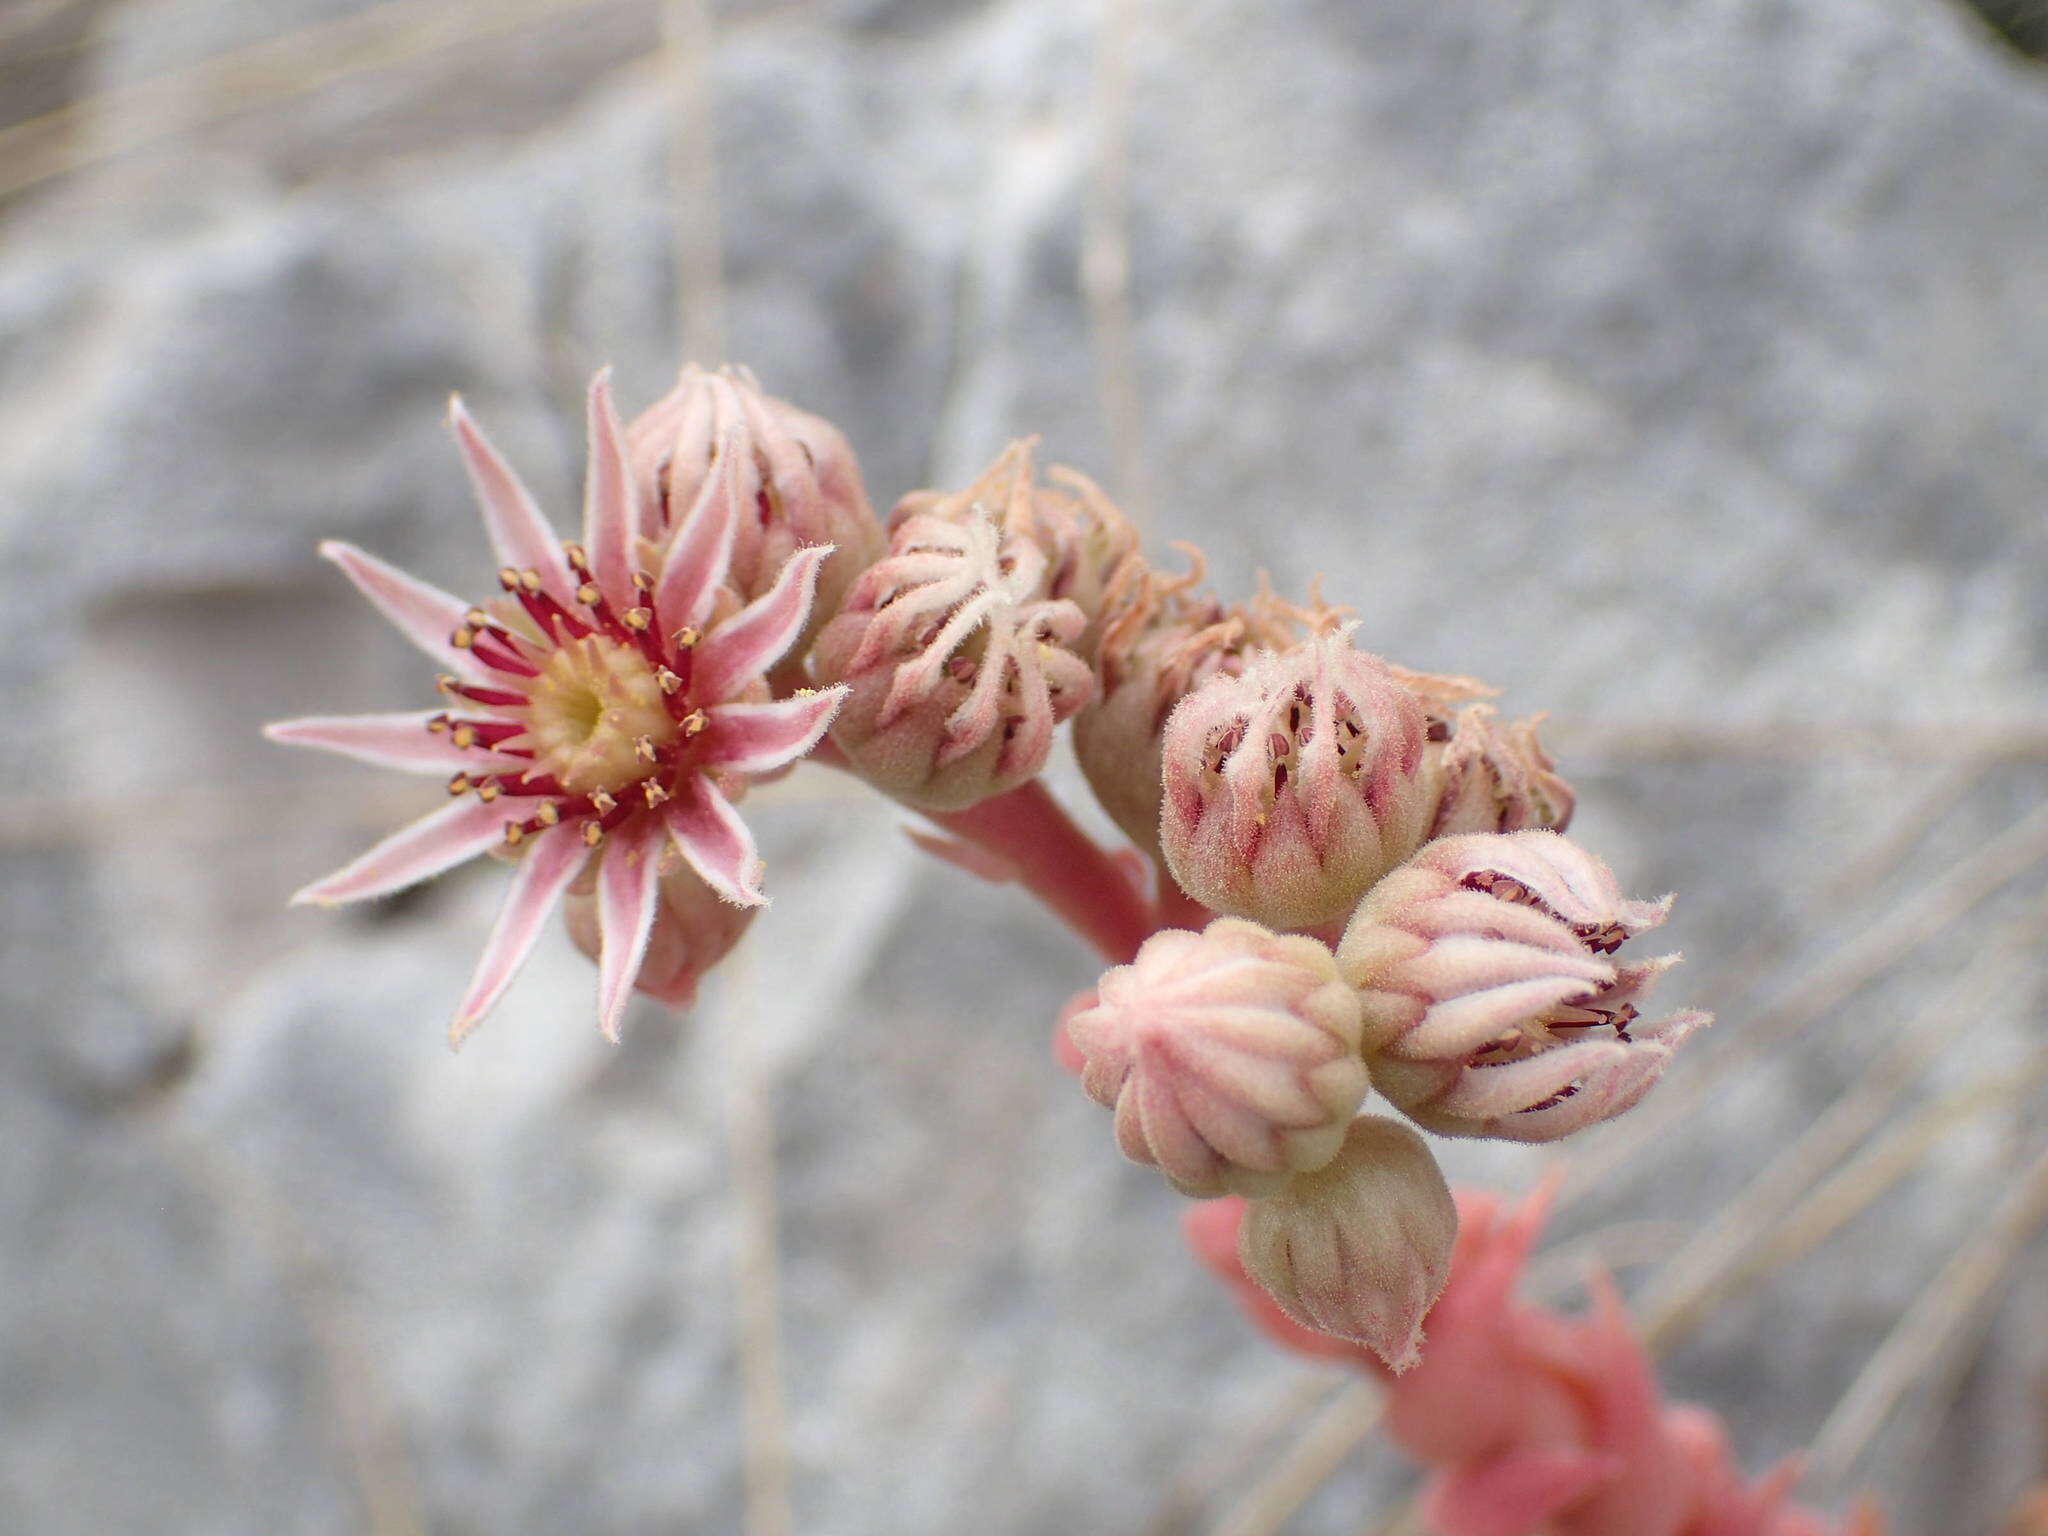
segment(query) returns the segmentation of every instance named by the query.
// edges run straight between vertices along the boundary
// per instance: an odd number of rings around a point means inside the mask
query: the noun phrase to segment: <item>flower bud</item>
[[[1365,1011],[1364,1047],[1376,1089],[1424,1127],[1442,1134],[1547,1142],[1630,1109],[1651,1087],[1679,1043],[1708,1017],[1692,1011],[1644,1024],[1637,1006],[1676,955],[1623,963],[1610,958],[1632,937],[1662,922],[1671,904],[1625,900],[1607,866],[1554,831],[1454,835],[1431,843],[1372,890],[1356,911],[1337,951],[1341,972],[1360,992]]]
[[[1213,909],[1292,930],[1326,924],[1343,916],[1375,880],[1417,847],[1428,797],[1420,776],[1424,715],[1415,698],[1377,658],[1352,650],[1346,632],[1321,635],[1289,651],[1258,653],[1237,678],[1217,674],[1177,706],[1164,729],[1161,845],[1173,877],[1188,895]]]
[[[847,682],[852,691],[834,721],[833,738],[865,779],[907,803],[930,811],[959,809],[1018,786],[1043,767],[1055,728],[1092,696],[1093,672],[1072,649],[1087,621],[1073,601],[1042,597],[1046,557],[1034,543],[1003,531],[985,511],[958,523],[933,515],[913,515],[896,526],[889,555],[865,571],[814,646],[811,669],[821,683]]]
[[[678,1009],[694,1003],[700,980],[736,946],[762,908],[735,904],[716,895],[688,865],[682,863],[660,876],[659,901],[642,964],[634,983],[636,989]],[[572,887],[564,906],[567,929],[576,947],[593,960],[599,959],[601,930],[593,875],[585,875],[582,891]]]
[[[1297,642],[1309,614],[1264,592],[1250,604],[1228,609],[1211,594],[1197,590],[1205,565],[1200,550],[1184,544],[1192,565],[1186,576],[1168,576],[1134,561],[1119,570],[1097,656],[1098,695],[1075,719],[1074,746],[1080,766],[1102,807],[1139,849],[1157,860],[1162,796],[1161,742],[1168,718],[1182,698],[1217,674],[1237,676],[1255,649],[1286,649]]]
[[[1118,1146],[1130,1160],[1158,1167],[1181,1194],[1275,1194],[1295,1173],[1320,1167],[1335,1155],[1368,1088],[1368,1076],[1359,1054],[1359,1005],[1325,946],[1309,938],[1281,935],[1240,919],[1221,919],[1202,932],[1164,931],[1147,940],[1131,964],[1112,969],[1099,981],[1097,1002],[1066,1019],[1067,1034],[1084,1059],[1083,1087],[1097,1102],[1114,1109]]]
[[[1423,775],[1433,802],[1426,839],[1478,832],[1509,832],[1530,829],[1562,830],[1568,825],[1576,799],[1568,783],[1553,771],[1556,764],[1537,740],[1536,727],[1542,717],[1514,722],[1504,729],[1494,724],[1491,706],[1471,703],[1456,713],[1442,742],[1432,741],[1425,750]]]
[[[1035,437],[1013,441],[969,487],[956,492],[918,491],[903,497],[890,517],[892,529],[915,516],[931,516],[959,524],[986,514],[1006,533],[1034,542],[1045,558],[1040,596],[1072,601],[1088,621],[1072,649],[1093,660],[1111,592],[1130,581],[1139,569],[1137,532],[1127,518],[1088,477],[1061,465],[1049,471],[1055,487],[1035,483]]]
[[[1419,1360],[1423,1317],[1445,1286],[1458,1224],[1456,1206],[1436,1162],[1420,1136],[1396,1120],[1365,1115],[1353,1121],[1340,1154],[1323,1169],[1297,1176],[1277,1195],[1251,1201],[1239,1233],[1239,1253],[1246,1272],[1266,1290],[1283,1313],[1303,1326],[1366,1345],[1398,1373]]]
[[[753,512],[736,519],[728,580],[740,598],[748,601],[766,592],[796,549],[813,545],[835,546],[820,570],[810,621],[790,653],[798,659],[858,574],[882,554],[886,539],[864,493],[858,465],[844,436],[831,423],[763,393],[750,373],[732,367],[713,373],[692,365],[684,370],[676,386],[627,426],[627,449],[640,499],[640,533],[660,543],[696,503],[723,443],[736,438],[745,448],[739,471],[741,502]]]

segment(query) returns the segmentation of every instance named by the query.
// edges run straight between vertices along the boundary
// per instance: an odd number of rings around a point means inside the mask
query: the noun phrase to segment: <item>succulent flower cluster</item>
[[[511,890],[453,1027],[460,1039],[500,997],[558,903],[574,940],[599,963],[599,1023],[616,1036],[633,988],[679,1006],[748,928],[765,899],[759,856],[737,809],[749,787],[808,756],[859,777],[932,823],[919,841],[969,870],[1020,883],[1095,945],[1111,969],[1061,1017],[1060,1046],[1090,1095],[1113,1112],[1117,1145],[1186,1195],[1246,1197],[1238,1255],[1284,1316],[1411,1366],[1450,1264],[1458,1216],[1423,1132],[1549,1142],[1625,1111],[1646,1093],[1702,1014],[1645,1019],[1648,994],[1674,957],[1639,958],[1632,946],[1670,907],[1626,899],[1606,867],[1563,835],[1575,801],[1528,720],[1500,724],[1483,683],[1412,671],[1368,652],[1344,611],[1269,591],[1234,605],[1205,590],[1199,551],[1181,576],[1148,565],[1133,526],[1094,483],[1068,469],[1039,476],[1033,441],[1012,443],[965,489],[914,491],[877,520],[846,439],[827,422],[764,394],[746,373],[692,370],[634,421],[621,423],[602,374],[589,392],[589,469],[580,537],[564,544],[458,403],[451,420],[498,565],[495,594],[469,605],[346,545],[325,552],[440,669],[441,707],[407,714],[297,720],[271,728],[273,737],[447,778],[449,803],[299,894],[323,903],[378,897],[492,850],[512,865]],[[1060,725],[1071,720],[1083,776],[1133,847],[1109,853],[1080,832],[1040,780]]]

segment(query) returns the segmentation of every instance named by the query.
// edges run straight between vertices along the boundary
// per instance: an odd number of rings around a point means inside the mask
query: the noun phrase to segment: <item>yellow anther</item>
[[[489,615],[480,607],[472,607],[465,613],[464,618],[466,624],[475,629],[481,630],[487,627],[490,621]]]
[[[601,789],[591,795],[591,802],[594,808],[602,815],[608,815],[616,806],[616,799],[608,792]]]
[[[587,606],[593,606],[600,600],[601,594],[600,590],[594,582],[586,582],[578,588],[576,595],[577,601]]]
[[[515,567],[507,566],[500,569],[498,573],[498,579],[502,587],[509,592],[516,589],[520,582],[520,573]]]
[[[644,592],[652,590],[654,583],[653,577],[645,571],[636,569],[632,574],[632,580],[636,590]]]
[[[536,814],[537,819],[547,826],[552,827],[559,822],[560,814],[556,804],[552,801],[543,801]]]
[[[455,631],[451,638],[451,644],[456,648],[468,650],[472,646],[475,636],[473,630],[466,627]]]
[[[622,622],[630,629],[636,632],[643,632],[650,627],[653,615],[650,609],[643,607],[634,607],[626,611],[622,617]]]
[[[431,734],[436,734],[450,729],[451,723],[446,715],[438,715],[429,718],[426,723],[426,729]]]
[[[680,676],[666,668],[661,668],[656,675],[657,683],[665,694],[673,695],[683,687],[683,681]]]
[[[478,783],[477,788],[477,793],[480,800],[487,804],[495,801],[501,793],[500,786],[496,783],[488,780]]]
[[[685,649],[691,648],[698,644],[701,638],[699,631],[693,627],[686,626],[675,631],[671,638],[673,643],[680,648]]]
[[[539,591],[543,584],[541,574],[536,570],[530,568],[519,572],[519,582],[522,588],[530,593]]]
[[[702,732],[708,726],[708,718],[702,710],[694,710],[680,722],[683,731],[686,737],[693,737]]]
[[[579,543],[567,542],[563,546],[563,552],[570,566],[579,571],[587,569],[587,553]]]
[[[436,676],[435,685],[438,690],[444,693],[452,693],[460,681],[454,675],[442,673]]]
[[[522,842],[525,834],[522,824],[517,822],[509,822],[505,824],[504,840],[507,845],[517,845]]]
[[[584,823],[582,830],[582,837],[587,846],[595,848],[600,842],[604,834],[603,829],[599,822],[592,820]]]
[[[659,784],[651,779],[644,783],[643,787],[647,805],[651,808],[660,804],[670,798],[669,793]]]
[[[458,772],[448,781],[447,788],[448,792],[451,796],[458,797],[467,793],[471,786],[470,781],[465,773]]]
[[[472,726],[466,724],[455,728],[452,734],[452,741],[458,748],[465,749],[473,747],[476,742],[476,732]]]
[[[643,761],[650,762],[657,761],[657,749],[651,737],[641,736],[635,740],[635,752],[637,757]]]

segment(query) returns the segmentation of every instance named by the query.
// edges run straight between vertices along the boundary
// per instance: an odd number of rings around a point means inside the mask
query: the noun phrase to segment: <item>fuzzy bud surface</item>
[[[1414,850],[1421,838],[1427,795],[1420,774],[1425,726],[1419,702],[1378,658],[1353,650],[1345,632],[1320,635],[1288,652],[1260,652],[1238,677],[1215,676],[1176,707],[1164,731],[1161,845],[1172,875],[1187,894],[1213,909],[1286,929],[1309,928],[1339,920],[1378,878]]]
[[[1184,697],[1216,675],[1240,676],[1250,656],[1261,649],[1284,650],[1299,642],[1304,626],[1331,616],[1328,610],[1298,608],[1265,591],[1247,604],[1226,608],[1215,596],[1199,589],[1205,565],[1199,550],[1183,545],[1193,563],[1187,575],[1169,576],[1136,562],[1123,568],[1110,598],[1097,657],[1099,686],[1096,698],[1075,719],[1074,742],[1077,759],[1098,801],[1137,848],[1160,859],[1163,736],[1169,716]]]
[[[1359,1048],[1360,1007],[1326,947],[1309,938],[1281,935],[1240,919],[1221,919],[1199,933],[1169,929],[1147,940],[1133,962],[1103,976],[1095,1003],[1065,1019],[1067,1036],[1084,1058],[1083,1087],[1097,1102],[1114,1109],[1118,1144],[1128,1158],[1160,1169],[1178,1191],[1193,1196],[1277,1193],[1295,1173],[1319,1168],[1335,1156],[1369,1085]]]
[[[1708,1019],[1693,1011],[1645,1024],[1637,1007],[1676,955],[1631,962],[1613,958],[1630,939],[1662,922],[1671,903],[1625,900],[1605,864],[1557,833],[1525,830],[1437,839],[1383,881],[1361,902],[1338,947],[1339,968],[1361,996],[1365,1011],[1364,1048],[1376,1088],[1418,1123],[1441,1134],[1546,1142],[1624,1112],[1646,1095],[1680,1042]]]
[[[1288,1318],[1306,1328],[1364,1344],[1397,1373],[1419,1361],[1423,1319],[1448,1278],[1458,1223],[1456,1207],[1440,1170],[1420,1135],[1396,1120],[1364,1115],[1352,1123],[1340,1154],[1323,1169],[1297,1176],[1280,1194],[1250,1202],[1239,1233],[1239,1254],[1243,1267]]]
[[[1475,703],[1461,708],[1444,729],[1447,739],[1427,746],[1423,774],[1433,802],[1426,839],[1478,832],[1509,832],[1530,829],[1564,830],[1569,824],[1576,799],[1568,783],[1554,771],[1555,763],[1536,738],[1537,719],[1515,721],[1504,727],[1495,723],[1492,707]]]
[[[796,549],[817,545],[835,546],[818,573],[817,600],[809,623],[790,654],[798,660],[860,571],[881,555],[886,538],[865,494],[857,461],[843,434],[828,421],[763,392],[749,371],[729,367],[715,372],[692,365],[684,369],[675,387],[626,426],[626,443],[638,499],[640,535],[657,541],[684,518],[716,471],[719,455],[731,444],[742,512],[734,523],[728,581],[742,600],[761,595]]]
[[[909,516],[895,528],[889,555],[863,573],[813,649],[812,670],[821,682],[851,685],[833,737],[865,779],[907,803],[929,810],[957,810],[1013,788],[1038,773],[1050,751],[1054,730],[1092,696],[1093,671],[1073,649],[1087,622],[1074,602],[1044,596],[1046,557],[1036,544],[1006,530],[984,510],[960,522],[928,513]]]

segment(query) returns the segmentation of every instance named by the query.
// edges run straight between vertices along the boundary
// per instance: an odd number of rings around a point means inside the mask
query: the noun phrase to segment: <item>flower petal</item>
[[[684,780],[675,797],[663,807],[664,819],[674,842],[694,870],[719,897],[739,905],[758,906],[767,903],[759,884],[761,862],[752,836],[731,803],[705,776],[694,776]]]
[[[802,547],[788,558],[771,589],[737,613],[705,640],[695,659],[692,686],[705,697],[726,698],[766,669],[786,652],[802,630],[812,605],[818,570],[834,548],[828,544]]]
[[[805,756],[822,736],[850,688],[840,685],[821,691],[809,691],[771,702],[715,705],[706,711],[707,727],[698,747],[698,763],[741,774],[767,773]]]
[[[740,438],[729,435],[722,440],[697,498],[670,541],[656,585],[656,606],[664,624],[671,628],[700,625],[708,618],[717,592],[728,575],[737,526],[741,494],[736,462],[743,451]]]
[[[529,955],[545,922],[565,890],[580,872],[588,854],[579,825],[564,823],[548,829],[534,840],[518,867],[467,992],[459,1005],[450,1030],[451,1045],[459,1045],[501,997]]]
[[[384,895],[428,879],[490,848],[501,839],[507,818],[503,808],[465,797],[413,823],[380,842],[349,865],[301,889],[292,898],[292,904],[348,902]]]
[[[413,644],[443,667],[475,681],[488,675],[486,667],[472,655],[450,643],[454,633],[463,626],[469,605],[346,542],[330,540],[319,545],[319,554],[338,565],[369,601]]]
[[[546,590],[564,605],[573,602],[575,587],[556,534],[515,472],[483,434],[457,396],[450,403],[449,422],[477,498],[492,548],[499,561],[518,570],[538,570]]]
[[[267,724],[262,731],[267,738],[282,744],[316,747],[378,766],[411,772],[444,773],[454,770],[516,771],[531,765],[501,754],[456,746],[448,731],[430,732],[427,722],[444,717],[438,710],[365,715],[308,717]]]
[[[584,520],[584,541],[593,577],[607,598],[621,611],[636,605],[639,597],[634,587],[632,545],[638,519],[638,508],[623,433],[610,393],[610,371],[607,367],[594,377],[588,395],[588,460]]]
[[[636,976],[645,957],[659,900],[660,825],[646,816],[631,819],[611,835],[598,870],[598,916],[600,939],[599,1023],[607,1039],[617,1043],[625,1008]]]

